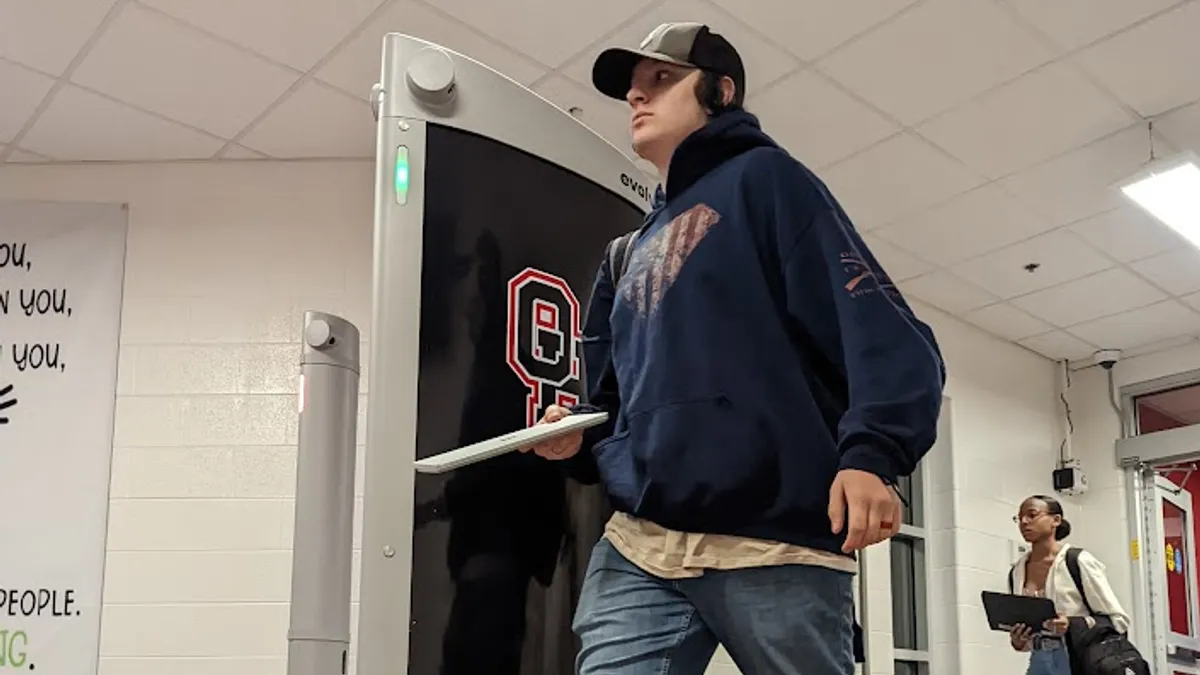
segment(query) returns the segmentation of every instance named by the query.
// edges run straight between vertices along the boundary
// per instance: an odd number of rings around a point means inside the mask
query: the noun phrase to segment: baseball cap
[[[593,66],[593,84],[602,93],[612,98],[624,100],[629,90],[635,65],[647,58],[666,63],[697,68],[731,78],[735,85],[735,102],[739,103],[744,99],[745,79],[744,67],[740,55],[724,37],[711,31],[707,25],[693,22],[675,22],[660,24],[645,38],[637,49],[614,47],[604,50],[597,58]]]

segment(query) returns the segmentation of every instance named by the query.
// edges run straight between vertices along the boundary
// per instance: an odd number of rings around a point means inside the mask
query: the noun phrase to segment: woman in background
[[[1091,626],[1094,620],[1068,569],[1065,552],[1072,546],[1061,542],[1070,534],[1071,526],[1064,517],[1061,504],[1053,497],[1036,495],[1026,499],[1021,505],[1015,520],[1025,541],[1031,545],[1031,549],[1016,562],[1010,574],[1010,590],[1015,593],[1051,599],[1059,615],[1037,631],[1025,625],[1015,626],[1010,635],[1010,641],[1014,650],[1031,652],[1027,675],[1071,675],[1071,663],[1065,640],[1069,617],[1082,617]],[[1082,587],[1095,614],[1107,616],[1119,632],[1127,634],[1130,622],[1107,580],[1104,565],[1088,552],[1080,550],[1078,558]]]

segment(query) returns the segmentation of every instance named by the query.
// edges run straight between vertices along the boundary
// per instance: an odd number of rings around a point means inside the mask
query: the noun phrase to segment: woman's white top
[[[1108,582],[1104,565],[1087,551],[1083,549],[1078,558],[1082,584],[1094,613],[1108,616],[1116,629],[1122,633],[1128,634],[1130,620]],[[1081,595],[1074,583],[1066,562],[1066,553],[1071,545],[1063,543],[1048,573],[1043,597],[1051,599],[1059,613],[1068,617],[1087,617],[1089,613]],[[1013,570],[1013,593],[1025,595],[1026,567],[1029,553],[1025,553],[1017,561]]]

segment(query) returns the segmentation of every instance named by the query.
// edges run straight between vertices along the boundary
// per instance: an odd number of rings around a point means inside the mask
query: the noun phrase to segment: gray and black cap
[[[604,95],[623,101],[630,88],[634,68],[642,59],[650,59],[666,63],[695,68],[731,78],[735,85],[734,103],[740,104],[744,100],[745,82],[745,71],[740,55],[724,37],[711,31],[707,25],[693,22],[662,23],[645,38],[637,49],[615,47],[604,50],[595,61],[592,74],[594,86]]]

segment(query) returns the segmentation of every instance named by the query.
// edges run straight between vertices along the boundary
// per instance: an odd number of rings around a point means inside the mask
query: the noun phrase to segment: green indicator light
[[[397,147],[394,175],[394,185],[397,203],[402,205],[406,203],[409,185],[409,173],[408,148],[402,145]]]

